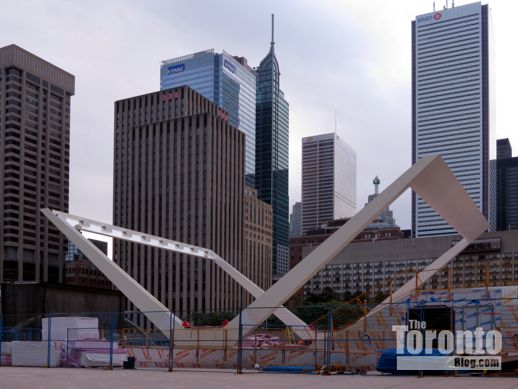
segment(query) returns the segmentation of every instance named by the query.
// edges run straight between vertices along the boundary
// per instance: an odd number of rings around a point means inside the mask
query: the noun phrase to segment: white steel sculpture
[[[428,267],[431,271],[422,276],[421,282],[431,277],[488,228],[488,222],[443,160],[440,156],[435,155],[423,157],[331,236],[321,244],[263,294],[260,298],[251,303],[242,313],[241,321],[246,324],[245,332],[257,326],[269,317],[272,312],[272,307],[280,306],[294,293],[327,264],[357,236],[376,217],[407,189],[410,187],[418,194],[452,226],[462,235],[463,239]],[[397,291],[395,295],[402,295],[407,293],[411,290],[412,280]],[[235,317],[226,327],[230,329],[239,328],[239,318]]]
[[[263,294],[264,290],[211,250],[204,248],[159,237],[58,211],[52,211],[48,209],[42,209],[42,213],[58,227],[107,277],[121,292],[159,328],[169,328],[171,319],[175,320],[176,324],[181,328],[183,321],[160,302],[139,284],[135,280],[80,233],[80,231],[88,232],[171,251],[178,253],[211,260],[229,275],[255,298]],[[275,310],[273,314],[289,327],[302,339],[311,339],[311,332],[307,324],[286,308],[282,307]],[[126,281],[131,278],[131,285]]]
[[[178,318],[118,266],[110,260],[98,249],[80,234],[79,230],[92,232],[153,246],[168,249],[181,253],[213,260],[256,298],[241,314],[241,332],[243,336],[247,335],[274,313],[287,324],[299,329],[296,333],[303,339],[307,338],[308,334],[304,323],[285,308],[273,308],[279,307],[351,242],[362,230],[409,187],[417,193],[453,227],[462,235],[463,239],[426,268],[417,281],[419,285],[429,279],[488,228],[488,222],[439,155],[422,158],[331,236],[313,251],[268,290],[263,291],[225,261],[210,250],[173,241],[101,223],[46,209],[42,211],[121,291],[131,301],[168,337],[170,333],[171,321],[182,322]],[[212,343],[226,339],[234,343],[238,337],[227,336],[239,332],[240,318],[237,316],[222,329],[213,333],[214,340],[205,344]],[[410,292],[416,284],[415,278],[394,293],[392,298],[398,298]],[[188,330],[176,326],[173,334],[185,341],[194,340]]]

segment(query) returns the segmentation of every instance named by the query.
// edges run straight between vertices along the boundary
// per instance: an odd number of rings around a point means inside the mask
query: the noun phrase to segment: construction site
[[[211,250],[182,243],[47,209],[41,211],[67,238],[73,242],[137,309],[112,313],[84,313],[76,316],[48,313],[41,317],[28,314],[24,320],[14,319],[6,315],[0,317],[0,361],[2,366],[25,367],[95,367],[173,371],[191,369],[231,371],[237,373],[297,373],[331,375],[370,375],[374,372],[423,376],[430,371],[454,376],[485,375],[514,375],[518,360],[518,285],[507,285],[505,280],[492,280],[490,266],[486,266],[483,285],[459,288],[450,276],[445,288],[430,288],[435,277],[441,275],[451,261],[479,237],[487,228],[487,221],[439,156],[420,160],[348,222],[267,290],[263,290]],[[313,276],[341,252],[358,233],[408,187],[412,188],[458,231],[462,238],[426,267],[415,271],[415,275],[379,303],[371,302],[361,295],[338,305],[287,308],[283,304]],[[89,232],[211,260],[254,297],[254,301],[217,325],[208,325],[194,312],[172,312],[83,236],[81,232]],[[421,368],[401,372],[396,362],[398,340],[394,329],[417,321],[426,324],[426,330],[498,333],[501,344],[497,354],[500,364],[498,369],[470,369],[463,367],[449,370]],[[489,345],[480,351],[489,353]]]

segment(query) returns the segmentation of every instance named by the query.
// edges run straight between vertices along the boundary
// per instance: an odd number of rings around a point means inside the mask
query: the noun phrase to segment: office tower
[[[385,227],[392,227],[397,226],[392,212],[389,207],[383,211],[369,226],[379,226],[383,225]],[[376,198],[379,194],[379,187],[381,180],[376,176],[373,181],[374,187],[374,193],[368,196],[368,201],[366,205]]]
[[[504,138],[506,139],[498,139],[497,142],[497,159],[503,159],[512,158],[512,148],[508,138]]]
[[[273,251],[272,256],[274,277],[280,277],[288,271],[289,217],[289,192],[288,188],[289,176],[288,167],[289,159],[289,106],[280,87],[280,69],[274,50],[273,14],[272,16],[272,38],[269,52],[261,62],[257,70],[256,119],[256,173],[255,186],[258,191],[258,197],[272,206],[273,214]]]
[[[412,25],[412,163],[429,154],[440,154],[474,201],[488,219],[492,220],[490,210],[494,201],[490,188],[491,181],[489,165],[490,151],[490,121],[494,119],[490,114],[490,90],[489,63],[490,59],[489,50],[488,6],[479,2],[417,16]],[[455,233],[454,229],[450,226],[430,207],[419,196],[413,195],[412,207],[413,219],[413,232],[416,237]]]
[[[66,248],[64,238],[58,231],[40,212],[40,208],[48,207],[68,213],[69,199],[70,108],[71,97],[74,93],[75,77],[69,73],[15,45],[0,48],[0,218],[0,282],[15,281],[29,281],[62,282],[64,259]]]
[[[114,184],[114,224],[131,229],[211,249],[240,271],[247,269],[243,250],[244,208],[244,158],[245,134],[228,123],[226,113],[209,100],[188,87],[179,87],[120,100],[115,103]],[[241,306],[247,295],[238,285],[210,261],[117,240],[114,245],[114,260],[151,293],[169,308],[185,315],[190,311],[233,310]]]
[[[503,230],[518,229],[518,157],[512,157],[512,150],[508,139],[499,139],[497,142],[496,178],[497,216],[497,228],[499,231]]]
[[[290,216],[290,238],[293,237],[302,235],[302,204],[301,202],[297,202],[293,205],[292,209],[292,213]]]
[[[265,290],[269,288],[272,284],[272,209],[270,205],[258,199],[257,192],[254,188],[245,185],[244,207],[245,211],[244,219],[245,223],[244,233],[245,241],[244,246],[246,260],[245,265],[249,267],[243,270],[249,277],[255,280],[258,286]]]
[[[256,113],[255,108],[256,100],[256,75],[254,70],[249,67],[245,58],[232,56],[226,52],[215,53],[213,49],[163,61],[161,65],[160,76],[160,86],[161,90],[187,85],[222,108],[228,115],[229,124],[241,130],[246,136],[245,169],[247,185],[254,186],[255,164],[255,137]]]
[[[352,217],[356,211],[356,151],[344,141],[335,133],[330,133],[311,137],[302,138],[302,233],[318,228],[321,224],[331,220]]]

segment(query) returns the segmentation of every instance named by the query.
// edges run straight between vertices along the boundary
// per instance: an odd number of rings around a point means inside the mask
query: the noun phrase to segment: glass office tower
[[[245,57],[234,57],[224,51],[220,54],[215,53],[213,49],[168,60],[162,62],[160,73],[160,88],[163,90],[187,85],[222,108],[228,115],[229,123],[243,132],[246,136],[245,165],[246,183],[254,187],[255,164],[256,84],[256,73],[248,66]]]
[[[495,179],[489,170],[490,146],[490,122],[494,119],[490,107],[490,65],[488,15],[488,5],[474,4],[450,8],[418,16],[412,23],[412,158],[414,162],[427,155],[440,154],[478,207],[491,222],[495,219],[492,214],[494,199],[491,182]],[[414,194],[412,203],[413,217],[413,232],[417,237],[455,233],[454,229],[445,221],[423,200]]]
[[[256,137],[256,186],[259,198],[272,206],[273,212],[273,243],[272,248],[273,274],[274,278],[283,276],[288,270],[289,216],[288,167],[289,143],[289,106],[279,85],[280,72],[279,65],[274,52],[273,25],[273,14],[272,17],[272,38],[270,50],[266,57],[262,60],[257,70]]]

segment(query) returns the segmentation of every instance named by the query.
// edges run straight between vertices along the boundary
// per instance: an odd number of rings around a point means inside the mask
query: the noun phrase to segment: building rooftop
[[[14,44],[13,44],[0,48],[0,67],[14,66],[27,71],[41,78],[51,82],[56,86],[60,87],[67,91],[69,94],[73,95],[75,91],[75,76],[51,63]]]

